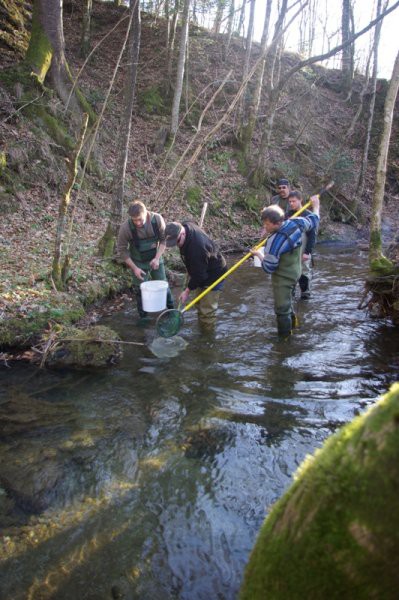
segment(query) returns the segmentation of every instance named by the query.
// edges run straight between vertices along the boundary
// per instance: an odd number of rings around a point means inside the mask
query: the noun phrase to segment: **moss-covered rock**
[[[62,329],[54,340],[51,347],[46,356],[45,361],[47,365],[55,367],[62,367],[71,366],[80,368],[89,367],[101,367],[117,363],[122,356],[122,350],[118,334],[110,328],[103,326],[95,326],[85,329],[74,327],[67,327]]]
[[[53,294],[43,297],[34,305],[26,306],[21,304],[18,317],[14,315],[9,319],[5,313],[0,321],[0,348],[18,347],[23,348],[28,346],[34,344],[38,337],[47,327],[49,322],[60,323],[66,324],[75,322],[84,316],[84,308],[80,301],[71,295],[61,293]]]
[[[398,478],[399,472],[399,384],[395,384],[368,412],[357,418],[327,440],[321,449],[303,463],[291,488],[274,506],[263,526],[249,561],[240,596],[241,600],[271,599],[276,600],[343,598],[351,600],[377,598],[388,600],[396,598],[399,587],[399,573],[396,565],[399,548]]]

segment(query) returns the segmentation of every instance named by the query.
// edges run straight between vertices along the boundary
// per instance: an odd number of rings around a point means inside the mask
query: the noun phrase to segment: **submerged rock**
[[[328,439],[320,450],[302,464],[293,485],[275,505],[264,523],[249,561],[240,596],[241,600],[279,599],[354,598],[360,599],[381,598],[388,600],[396,598],[399,585],[397,562],[399,543],[398,481],[399,469],[399,384],[395,384],[370,410],[347,425]]]

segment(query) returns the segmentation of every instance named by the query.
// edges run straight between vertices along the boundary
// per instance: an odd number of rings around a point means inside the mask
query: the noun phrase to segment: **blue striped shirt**
[[[267,238],[265,245],[265,249],[264,258],[262,262],[263,269],[268,273],[273,273],[278,267],[281,254],[289,252],[298,247],[302,244],[302,233],[310,230],[318,226],[319,220],[319,216],[313,213],[311,213],[305,217],[299,217],[284,221],[281,227]]]

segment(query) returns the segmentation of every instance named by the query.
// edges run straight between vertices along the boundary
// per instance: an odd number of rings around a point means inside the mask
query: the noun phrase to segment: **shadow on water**
[[[268,507],[282,495],[299,463],[332,432],[370,404],[399,377],[399,332],[387,323],[374,322],[356,308],[361,294],[365,267],[363,259],[347,248],[321,249],[317,261],[313,298],[297,304],[301,326],[287,344],[277,341],[269,281],[262,271],[245,265],[225,284],[216,331],[205,335],[197,329],[195,310],[189,311],[180,334],[188,344],[178,356],[159,360],[149,348],[155,337],[154,327],[135,329],[132,305],[127,305],[125,311],[105,320],[127,340],[145,342],[145,347],[128,346],[122,364],[107,371],[84,373],[38,371],[19,365],[1,372],[0,409],[0,520],[2,531],[0,597],[17,599],[98,599],[111,597],[198,600],[205,598],[235,599],[246,561]]]

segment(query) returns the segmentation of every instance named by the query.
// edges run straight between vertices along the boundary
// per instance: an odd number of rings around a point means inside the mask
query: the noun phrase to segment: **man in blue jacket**
[[[226,262],[218,247],[201,228],[193,223],[186,222],[182,223],[176,222],[171,222],[166,225],[165,232],[165,241],[167,249],[176,245],[180,250],[180,254],[189,276],[187,286],[180,296],[180,300],[183,304],[187,302],[190,292],[194,292],[196,296],[213,283],[227,270]],[[220,292],[224,282],[221,282],[200,300],[196,305],[200,324],[206,327],[212,326],[215,322]]]
[[[295,322],[295,315],[293,309],[293,291],[301,273],[302,243],[302,233],[318,227],[319,221],[319,195],[314,195],[311,199],[313,212],[306,216],[285,220],[284,212],[278,205],[272,205],[263,209],[261,216],[263,226],[268,236],[265,244],[264,257],[259,251],[253,250],[252,254],[257,256],[261,260],[264,271],[272,275],[272,285],[274,301],[274,307],[277,319],[278,336],[284,339],[290,335]]]

